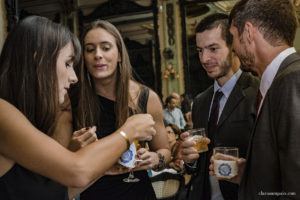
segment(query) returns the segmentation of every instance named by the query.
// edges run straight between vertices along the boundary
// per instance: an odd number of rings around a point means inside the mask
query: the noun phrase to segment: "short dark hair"
[[[176,99],[175,97],[170,95],[170,96],[167,97],[165,102],[166,104],[166,105],[171,102],[172,98],[173,99],[177,100]]]
[[[230,47],[232,46],[232,36],[229,31],[229,26],[228,15],[221,13],[217,13],[206,16],[204,19],[203,19],[200,21],[195,30],[196,33],[201,33],[207,30],[210,30],[216,28],[220,26],[221,30],[221,35],[222,39],[226,42],[227,46]]]
[[[241,0],[234,6],[230,14],[229,19],[230,25],[233,21],[233,25],[238,29],[239,36],[243,33],[246,20],[250,22],[254,25],[258,27],[259,31],[263,34],[263,36],[271,45],[276,46],[280,45],[284,42],[290,46],[293,46],[293,42],[295,37],[296,31],[298,24],[297,16],[294,7],[290,1],[291,0]]]

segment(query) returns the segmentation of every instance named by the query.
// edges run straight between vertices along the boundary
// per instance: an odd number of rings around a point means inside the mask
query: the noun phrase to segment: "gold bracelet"
[[[131,148],[130,147],[130,143],[129,139],[127,135],[124,131],[120,131],[119,133],[126,141],[127,145],[127,149]]]

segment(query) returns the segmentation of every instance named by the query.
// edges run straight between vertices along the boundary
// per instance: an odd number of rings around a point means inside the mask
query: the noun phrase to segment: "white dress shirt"
[[[259,88],[262,95],[262,98],[258,112],[259,113],[264,100],[265,96],[273,81],[282,62],[290,55],[296,52],[295,48],[293,47],[286,49],[276,56],[273,60],[267,67],[265,71],[263,73],[261,79],[260,86]]]

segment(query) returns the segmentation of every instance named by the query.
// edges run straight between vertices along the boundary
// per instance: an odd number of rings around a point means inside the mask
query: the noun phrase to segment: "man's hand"
[[[197,151],[194,147],[196,143],[194,141],[190,141],[188,140],[189,136],[189,133],[187,132],[185,132],[181,134],[180,137],[182,141],[181,146],[181,150],[182,160],[187,163],[194,163],[199,157],[199,155]]]
[[[223,180],[237,184],[240,184],[243,174],[245,165],[246,164],[246,160],[244,158],[240,158],[232,157],[232,160],[235,160],[237,165],[238,171],[238,172],[237,176],[233,177],[229,179],[227,178],[222,178],[217,176],[215,177],[219,180]],[[214,156],[212,156],[210,160],[209,173],[211,176],[215,175],[214,168]]]

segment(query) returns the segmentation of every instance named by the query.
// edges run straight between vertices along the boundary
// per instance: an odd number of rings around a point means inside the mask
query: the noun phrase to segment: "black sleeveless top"
[[[58,183],[51,180],[38,174],[32,172],[28,170],[17,164],[15,164],[9,171],[0,178],[0,199],[7,200],[63,200],[67,199],[67,188]]]
[[[135,183],[129,183],[123,182],[124,178],[128,177],[129,173],[117,175],[108,175],[104,176],[99,179],[91,186],[80,195],[80,200],[141,200],[156,200],[155,194],[146,170],[134,172],[134,176],[140,179],[140,181]],[[115,102],[101,96],[98,96],[100,101],[101,109],[101,116],[99,122],[95,125],[97,125],[97,134],[98,138],[102,138],[112,133],[117,130],[116,123],[115,111],[114,106],[115,106]],[[138,102],[139,107],[143,113],[146,113],[147,103],[150,89],[143,87],[140,94]]]

